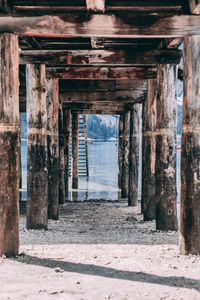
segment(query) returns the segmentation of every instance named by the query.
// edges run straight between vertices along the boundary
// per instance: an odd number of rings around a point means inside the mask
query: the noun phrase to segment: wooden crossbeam
[[[134,79],[138,80],[141,79],[145,79],[154,78],[156,77],[157,69],[154,67],[98,67],[70,67],[64,68],[56,67],[54,68],[47,68],[46,76],[49,78],[50,77],[61,79],[93,79],[98,80],[119,79],[123,80]]]
[[[0,17],[0,32],[15,32],[15,33],[27,36],[38,36],[61,37],[106,37],[147,38],[153,37],[158,38],[183,37],[182,36],[199,34],[200,30],[200,16],[196,16],[184,15],[168,17],[160,17],[156,15],[151,15],[147,17],[146,15],[126,14],[115,15],[109,14],[110,15],[100,14],[77,14],[75,15],[69,14],[62,16],[50,16],[28,17]]]
[[[147,83],[146,80],[142,81],[143,80],[136,81],[138,80],[129,80],[125,81],[119,80],[88,80],[60,80],[59,89],[60,93],[67,92],[89,92],[87,93],[94,92],[106,92],[127,91],[136,91],[134,90],[146,91],[147,87]]]
[[[157,13],[161,12],[170,13],[176,13],[181,10],[182,6],[182,1],[180,0],[157,1],[155,0],[150,2],[138,1],[115,1],[114,5],[107,3],[105,8],[105,0],[86,0],[86,6],[81,5],[77,5],[72,3],[68,1],[65,1],[65,4],[61,3],[56,5],[50,5],[49,3],[45,4],[43,1],[43,5],[29,5],[25,2],[20,5],[13,5],[13,13],[18,14],[34,14],[40,14],[44,12],[49,14],[50,13],[65,13],[69,12],[75,13],[78,11],[86,11],[87,9],[94,12],[101,12],[128,11],[140,13],[140,12]]]
[[[118,103],[132,103],[141,102],[145,100],[146,95],[146,91],[138,89],[133,91],[103,92],[64,92],[60,93],[60,99],[61,97],[63,103],[73,102],[73,103],[77,102],[78,104],[79,102],[86,103],[97,103],[104,104],[108,102],[115,103],[115,105]]]
[[[182,55],[182,51],[174,49],[160,50],[156,50],[134,49],[129,50],[66,50],[29,50],[21,51],[20,56],[20,64],[37,63],[44,63],[48,66],[57,66],[74,65],[98,65],[102,64],[113,65],[143,65],[166,64],[179,64]]]

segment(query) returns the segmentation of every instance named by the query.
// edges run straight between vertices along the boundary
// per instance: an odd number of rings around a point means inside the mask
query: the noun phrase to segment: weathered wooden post
[[[123,157],[123,115],[121,114],[119,119],[118,134],[118,186],[120,190],[122,186],[122,173]]]
[[[79,114],[73,112],[72,115],[72,188],[74,189],[78,189],[78,171],[79,153]]]
[[[128,198],[129,182],[129,142],[130,124],[130,111],[126,112],[125,112],[123,116],[123,153],[122,172],[122,198]]]
[[[176,90],[177,68],[172,65],[158,65],[158,78],[157,113],[156,147],[155,179],[156,207],[156,228],[159,230],[171,230],[175,231],[178,229],[177,218],[176,195],[176,108]]]
[[[3,255],[10,256],[14,256],[18,254],[19,248],[19,177],[20,141],[19,105],[19,74],[18,66],[19,62],[18,51],[18,37],[14,34],[5,33],[0,35],[0,257]]]
[[[65,200],[65,161],[64,140],[65,140],[64,136],[64,132],[63,113],[63,104],[61,100],[59,102],[59,162],[60,164],[59,169],[60,167],[59,175],[60,179],[59,182],[59,204],[64,204]]]
[[[138,178],[139,158],[139,112],[141,104],[138,104],[138,103],[133,105],[133,107],[130,111],[130,133],[129,160],[129,180],[128,201],[128,205],[131,206],[137,206],[138,198]]]
[[[64,133],[64,148],[65,166],[65,178],[64,176],[65,182],[65,194],[66,198],[68,196],[69,184],[70,163],[70,128],[71,110],[69,109],[64,109],[63,112]]]
[[[47,215],[48,203],[48,180],[47,157],[47,117],[46,94],[46,87],[45,65],[26,65],[26,79],[27,101],[27,125],[28,145],[27,168],[28,172],[27,177],[27,229],[47,229],[48,219]]]
[[[47,137],[48,159],[48,218],[56,220],[59,218],[59,143],[58,122],[59,124],[58,117],[59,95],[59,88],[57,79],[47,79],[47,117],[48,115],[47,124]]]
[[[156,86],[157,82],[153,79],[149,79],[147,82],[147,95],[146,100],[143,105],[143,130],[142,153],[143,151],[142,160],[142,198],[141,200],[142,212],[144,216],[144,221],[147,221],[155,219],[155,208],[156,204],[155,191],[155,170],[156,148]]]
[[[199,53],[200,45],[200,35],[198,36],[191,36],[184,39],[184,53],[183,57],[184,73],[184,91],[183,114],[182,148],[181,169],[181,179],[182,185],[181,189],[180,230],[180,254],[200,254],[200,117],[200,51]]]

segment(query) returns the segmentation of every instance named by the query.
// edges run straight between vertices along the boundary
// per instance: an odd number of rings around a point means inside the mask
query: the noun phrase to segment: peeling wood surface
[[[58,109],[59,101],[58,92],[59,94],[58,87],[58,80],[54,79],[48,79],[47,82],[47,136],[48,158],[48,218],[51,219],[58,220],[59,216],[59,138],[58,117]]]
[[[157,109],[156,142],[156,151],[155,174],[156,213],[156,226],[157,230],[170,230],[174,231],[178,230],[176,201],[176,193],[177,195],[176,186],[176,111],[177,107],[176,98],[176,84],[177,76],[176,67],[168,65],[164,66],[160,65],[158,68],[158,86]]]
[[[199,175],[200,165],[200,126],[199,122],[200,110],[200,75],[199,71],[200,67],[200,55],[199,51],[200,47],[200,36],[185,38],[184,45],[184,91],[183,114],[182,150],[181,177],[182,186],[181,191],[181,203],[180,226],[180,250],[181,254],[200,254],[200,200],[199,196],[200,190]]]
[[[45,65],[27,65],[26,70],[27,101],[27,138],[28,142],[27,173],[27,229],[47,229],[48,223],[48,174],[47,151],[47,120],[46,97],[46,88]]]
[[[142,212],[144,216],[144,221],[147,221],[155,219],[155,209],[156,205],[155,188],[155,171],[156,149],[156,118],[157,116],[156,111],[157,89],[157,84],[156,80],[148,80],[147,91],[147,96],[146,100],[143,105],[143,129],[142,152],[142,201],[141,199],[142,205]]]
[[[11,256],[18,255],[19,249],[19,178],[20,143],[19,105],[19,87],[18,64],[19,60],[18,49],[18,38],[14,34],[7,34],[0,35],[0,258],[2,255]]]

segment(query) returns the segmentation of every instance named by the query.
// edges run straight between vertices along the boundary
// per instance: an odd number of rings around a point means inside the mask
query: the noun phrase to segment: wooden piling
[[[142,190],[141,209],[144,217],[144,221],[147,221],[155,219],[155,208],[156,204],[155,189],[155,170],[156,148],[156,90],[156,86],[157,82],[153,79],[149,79],[147,83],[147,95],[146,100],[143,105],[143,130],[142,134],[143,138],[142,143]]]
[[[65,183],[65,194],[66,198],[68,197],[69,185],[70,166],[70,126],[71,114],[71,110],[69,109],[64,109],[63,112],[63,120],[64,126],[63,124],[64,130],[64,148],[65,166],[65,177],[64,175]]]
[[[134,104],[133,109],[130,110],[130,137],[129,158],[129,182],[128,201],[128,205],[131,206],[137,206],[138,198],[138,178],[139,158],[139,113],[141,105],[142,104]]]
[[[0,258],[2,255],[11,256],[17,256],[19,249],[19,178],[20,142],[19,106],[19,74],[18,65],[19,61],[18,52],[18,37],[14,34],[7,33],[0,35]]]
[[[123,157],[123,115],[121,114],[119,119],[118,134],[118,186],[120,190],[122,186],[122,173]]]
[[[128,111],[129,112],[125,112],[123,116],[123,153],[122,172],[122,188],[121,190],[122,198],[128,198],[129,182],[129,142],[130,124],[130,112]]]
[[[170,230],[175,231],[178,229],[177,218],[176,195],[176,108],[176,75],[177,77],[176,67],[172,65],[164,65],[166,66],[158,65],[158,75],[157,82],[158,86],[157,107],[157,119],[156,142],[156,152],[155,175],[156,211],[156,228],[159,230]]]
[[[64,142],[65,138],[64,136],[64,132],[63,113],[63,104],[61,100],[59,98],[59,165],[60,163],[59,170],[60,168],[59,173],[59,204],[64,204],[65,200],[65,159]]]
[[[181,166],[181,180],[182,184],[181,191],[180,228],[180,254],[200,254],[200,174],[200,121],[199,117],[200,115],[200,51],[199,53],[200,45],[200,35],[196,36],[186,37],[184,41],[184,53],[183,57],[184,73],[184,90],[183,113],[182,149]]]
[[[47,124],[47,138],[48,160],[48,218],[51,219],[58,220],[59,216],[59,145],[58,122],[58,110],[59,102],[58,79],[47,79],[47,115],[48,119]]]
[[[42,65],[26,65],[26,80],[27,102],[27,124],[28,146],[27,168],[28,172],[27,177],[27,229],[47,229],[48,219],[47,215],[48,203],[48,180],[47,157],[47,118],[46,95],[45,65],[41,64]]]
[[[79,153],[79,114],[75,113],[72,113],[72,188],[74,189],[78,189],[78,171]]]

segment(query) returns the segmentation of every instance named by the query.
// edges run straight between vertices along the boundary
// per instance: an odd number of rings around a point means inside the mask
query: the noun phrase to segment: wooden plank
[[[87,11],[88,10],[94,12],[99,12],[104,13],[105,11],[105,0],[86,0]]]
[[[18,255],[19,249],[19,178],[20,174],[19,170],[20,164],[19,165],[20,157],[20,134],[19,111],[19,85],[18,64],[19,60],[18,47],[18,38],[13,34],[6,34],[0,35],[0,257],[3,255],[10,256],[14,256]]]
[[[94,110],[88,109],[84,109],[76,110],[75,112],[78,114],[95,114],[110,115],[115,115],[120,114],[125,111],[124,110],[123,108],[114,110],[114,107],[112,110],[108,110],[104,108],[104,109],[95,110],[94,108]]]
[[[138,180],[139,160],[139,136],[140,132],[139,123],[139,115],[141,108],[141,104],[135,104],[131,110],[130,111],[130,134],[129,139],[130,137],[129,160],[129,180],[128,201],[128,205],[131,206],[137,206],[138,198]]]
[[[125,81],[119,80],[106,80],[108,81],[102,80],[60,80],[59,85],[60,89],[60,93],[77,91],[76,92],[88,92],[104,92],[111,91],[109,92],[120,91],[128,91],[141,90],[145,91],[147,88],[146,80],[143,81],[139,80],[129,80]]]
[[[72,115],[72,166],[73,164],[72,171],[72,189],[78,189],[78,172],[79,154],[79,114],[73,112]]]
[[[26,50],[20,52],[20,64],[35,63],[44,63],[49,66],[84,65],[125,65],[127,66],[132,65],[144,65],[165,64],[170,63],[175,64],[179,64],[181,57],[183,51],[175,49],[157,50],[139,50],[135,49],[127,50],[97,50]]]
[[[48,180],[47,147],[47,120],[46,97],[46,88],[45,65],[27,65],[26,70],[26,79],[27,101],[27,120],[28,150],[27,167],[28,171],[27,178],[27,229],[47,229],[48,221]]]
[[[147,221],[155,219],[155,208],[156,204],[155,187],[155,171],[156,149],[156,111],[157,89],[157,84],[156,80],[148,80],[147,96],[146,100],[143,104],[143,128],[142,133],[143,137],[142,144],[142,196],[141,200],[142,208],[142,212],[144,217],[144,221]]]
[[[88,1],[88,10],[90,6],[94,12],[95,7],[100,8],[101,12],[105,11],[108,12],[114,12],[121,11],[141,13],[145,12],[152,13],[176,13],[181,10],[183,2],[179,0],[169,1],[153,1],[149,2],[139,1],[118,1],[110,2],[106,3],[106,9],[101,10],[105,5],[103,0],[99,1],[101,5],[98,5],[97,1],[91,0],[90,3]],[[63,2],[53,3],[49,3],[37,4],[33,5],[33,3],[29,4],[25,2],[26,3],[15,3],[12,10],[12,13],[20,14],[40,14],[44,13],[50,14],[67,13],[72,12],[76,13],[79,11],[86,11],[87,7],[82,5],[84,3],[72,3],[67,1]]]
[[[59,216],[59,139],[58,116],[59,95],[58,84],[58,79],[48,79],[47,82],[47,112],[48,116],[47,120],[47,137],[48,159],[48,219],[58,220]]]
[[[148,15],[128,14],[113,15],[111,14],[107,15],[103,14],[78,14],[74,15],[66,14],[63,16],[59,16],[51,15],[53,16],[15,17],[9,16],[0,18],[0,32],[14,32],[21,35],[28,36],[40,36],[63,37],[108,37],[112,38],[116,37],[133,38],[151,38],[149,37],[159,38],[182,37],[186,35],[198,34],[200,31],[200,17],[196,16],[184,15],[168,17],[161,17],[154,15],[146,16]]]
[[[180,237],[180,254],[200,254],[200,204],[199,193],[200,188],[199,181],[200,151],[199,141],[200,141],[199,119],[200,107],[200,96],[199,92],[200,88],[200,75],[199,71],[200,65],[200,55],[199,51],[200,43],[200,36],[193,36],[185,39],[184,44],[184,57],[183,55],[184,63],[184,90],[183,113],[182,151],[181,164],[181,180],[182,184],[181,191]]]
[[[123,148],[122,171],[122,179],[121,192],[122,198],[128,198],[129,184],[129,147],[130,143],[129,139],[130,129],[130,110],[123,115]]]
[[[178,230],[176,200],[176,157],[176,111],[177,107],[176,98],[176,86],[177,74],[174,66],[168,65],[164,66],[160,65],[158,68],[158,89],[157,108],[156,151],[155,174],[156,213],[156,226],[157,230],[170,230],[174,231]]]
[[[125,107],[128,105],[125,103],[120,103],[122,102],[115,103],[114,107],[113,108],[113,104],[109,102],[101,103],[86,103],[80,102],[78,103],[69,103],[64,104],[64,108],[66,109],[68,108],[74,111],[81,110],[98,110],[102,109],[103,110],[105,109],[106,111],[113,110],[117,110]]]
[[[104,67],[72,67],[64,68],[60,67],[54,68],[47,68],[47,77],[51,77],[61,79],[84,79],[88,80],[89,79],[100,80],[117,79],[126,80],[135,79],[135,80],[155,78],[157,73],[157,69],[154,67],[108,67],[110,68]]]
[[[115,102],[132,103],[141,102],[145,100],[146,94],[146,90],[142,89],[143,90],[138,89],[140,90],[130,91],[109,92],[89,92],[91,93],[85,92],[67,92],[60,94],[60,98],[62,99],[63,103],[69,103],[74,102],[72,103],[79,102],[87,103],[106,102]]]

